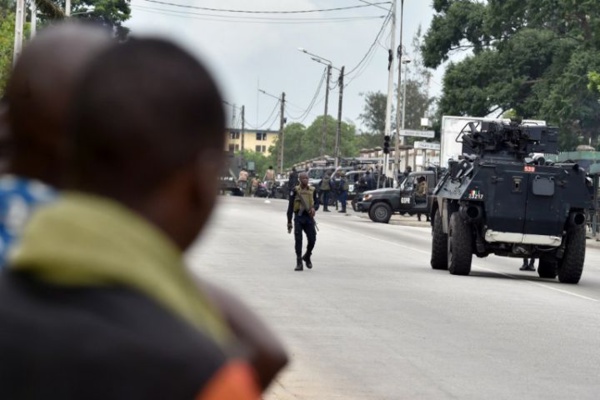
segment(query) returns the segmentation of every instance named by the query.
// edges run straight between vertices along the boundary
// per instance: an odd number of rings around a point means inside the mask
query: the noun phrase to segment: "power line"
[[[262,24],[266,23],[273,24],[308,24],[331,23],[339,23],[360,21],[373,20],[385,18],[385,16],[368,16],[346,17],[301,18],[288,18],[266,17],[245,17],[239,16],[233,17],[223,16],[212,14],[197,13],[186,11],[181,11],[172,9],[149,7],[135,4],[130,7],[137,10],[164,15],[168,15],[199,20],[238,23],[257,23]]]
[[[295,117],[290,115],[291,118],[295,120],[302,120],[302,121],[307,117],[314,106],[324,82],[327,73],[327,69],[326,68],[324,72],[322,75],[316,91],[308,106],[304,111],[299,117]]]
[[[280,100],[278,100],[275,105],[272,111],[266,121],[262,124],[261,124],[256,128],[254,129],[260,129],[264,126],[268,124],[269,120],[270,122],[280,102]],[[272,126],[272,123],[271,124]]]
[[[391,19],[392,14],[392,10],[391,9],[386,18],[382,24],[381,28],[376,36],[374,41],[366,53],[358,64],[346,74],[347,76],[351,75],[354,71],[356,71],[367,58],[374,49],[378,42],[387,25]]]
[[[187,5],[156,0],[146,0],[144,1],[160,4],[169,5],[177,7],[195,9],[207,11],[227,13],[254,14],[299,14],[323,12],[329,12],[371,7],[376,5],[389,4],[391,2],[368,3],[370,4],[323,9],[305,10],[289,10],[285,11],[271,10],[268,11],[264,10],[246,10],[222,9],[198,6]]]

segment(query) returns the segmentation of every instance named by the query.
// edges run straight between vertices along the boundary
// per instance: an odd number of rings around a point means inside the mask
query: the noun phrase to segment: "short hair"
[[[109,190],[110,181],[127,185],[129,191],[148,191],[155,188],[178,169],[194,160],[203,149],[222,152],[225,138],[225,115],[222,98],[215,82],[205,67],[196,59],[177,45],[162,39],[133,39],[104,51],[93,61],[85,73],[74,98],[70,136],[72,147],[71,165],[75,187],[97,190]]]

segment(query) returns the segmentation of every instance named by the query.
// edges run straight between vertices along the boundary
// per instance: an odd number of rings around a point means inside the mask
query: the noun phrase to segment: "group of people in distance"
[[[2,272],[0,276],[0,399],[199,399],[258,399],[288,361],[287,351],[270,329],[236,296],[187,271],[182,255],[206,224],[216,202],[219,173],[224,163],[225,115],[218,86],[203,64],[175,43],[159,38],[133,38],[117,44],[108,32],[98,27],[69,23],[48,27],[26,45],[13,70],[0,105],[0,144],[3,173],[0,179],[1,238]]]

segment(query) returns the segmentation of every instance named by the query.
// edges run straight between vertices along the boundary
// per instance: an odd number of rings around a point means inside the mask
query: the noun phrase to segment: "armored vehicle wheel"
[[[538,269],[538,274],[540,278],[544,278],[555,279],[557,275],[557,262],[552,260],[543,259],[541,258],[539,262]]]
[[[431,265],[432,269],[444,270],[448,270],[448,235],[443,232],[443,225],[441,216],[439,210],[437,210],[434,217],[432,236],[432,242]]]
[[[582,225],[571,227],[567,232],[565,252],[562,259],[558,265],[558,278],[561,283],[570,283],[575,284],[579,282],[583,270],[586,246],[586,227],[584,223]]]
[[[384,223],[388,223],[391,217],[392,213],[391,207],[386,203],[381,202],[375,204],[371,206],[369,212],[369,216],[373,222]]]
[[[454,275],[467,275],[470,273],[472,260],[472,244],[470,228],[463,220],[458,212],[454,212],[451,216],[448,230],[447,251],[447,262],[449,272]]]

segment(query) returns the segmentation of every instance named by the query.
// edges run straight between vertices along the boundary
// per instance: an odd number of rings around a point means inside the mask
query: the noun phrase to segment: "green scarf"
[[[51,284],[71,286],[125,286],[140,292],[181,317],[221,344],[228,341],[230,334],[222,318],[203,295],[186,270],[180,250],[158,229],[125,207],[111,200],[79,193],[65,193],[54,204],[38,208],[27,225],[18,245],[13,251],[10,258],[10,268],[32,274],[38,279]]]

